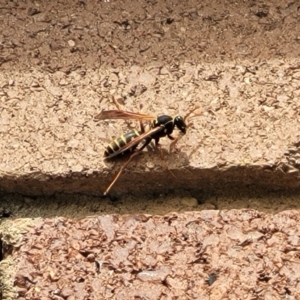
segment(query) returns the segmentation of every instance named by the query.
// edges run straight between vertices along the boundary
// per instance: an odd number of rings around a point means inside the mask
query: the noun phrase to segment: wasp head
[[[184,117],[182,117],[178,115],[178,117],[177,115],[174,119],[174,124],[184,135],[186,132],[186,130],[187,126],[183,118]]]

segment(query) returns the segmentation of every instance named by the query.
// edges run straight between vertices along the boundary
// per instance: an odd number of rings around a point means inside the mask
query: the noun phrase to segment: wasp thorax
[[[153,124],[154,127],[158,127],[160,126],[164,127],[163,133],[164,132],[166,134],[171,134],[173,132],[174,126],[174,122],[172,117],[167,115],[161,115],[156,118],[158,119],[154,121]]]

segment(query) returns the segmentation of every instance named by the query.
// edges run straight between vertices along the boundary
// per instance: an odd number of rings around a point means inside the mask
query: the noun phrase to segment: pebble
[[[181,204],[182,205],[187,207],[196,208],[198,206],[198,202],[196,198],[189,197],[185,197],[183,198],[182,198],[180,202]]]
[[[297,72],[293,74],[292,77],[294,79],[300,79],[300,72]]]
[[[75,42],[72,40],[68,40],[68,43],[70,47],[74,47],[75,46]]]
[[[34,200],[34,199],[29,197],[25,197],[23,198],[25,203],[27,204],[31,204]]]

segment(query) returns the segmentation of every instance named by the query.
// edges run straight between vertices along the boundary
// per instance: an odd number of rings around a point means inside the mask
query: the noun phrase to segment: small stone
[[[40,84],[37,82],[32,82],[31,85],[31,87],[40,87]]]
[[[250,84],[251,82],[249,77],[245,77],[244,80],[244,81],[246,84]]]
[[[71,40],[68,40],[68,43],[70,47],[74,47],[75,45],[75,41]]]
[[[297,72],[293,74],[292,77],[294,79],[300,79],[300,72]]]
[[[204,203],[200,205],[200,209],[203,210],[216,210],[216,205],[215,205],[211,203]]]
[[[68,85],[68,81],[67,81],[64,79],[63,79],[58,83],[62,86],[64,86]]]
[[[187,207],[196,208],[198,206],[198,202],[196,198],[188,197],[184,197],[186,198],[182,198],[180,202],[182,203],[180,204]]]
[[[153,169],[154,167],[154,166],[153,162],[147,162],[146,165],[148,169]]]
[[[28,204],[30,204],[35,200],[29,197],[25,197],[23,198],[25,203]]]

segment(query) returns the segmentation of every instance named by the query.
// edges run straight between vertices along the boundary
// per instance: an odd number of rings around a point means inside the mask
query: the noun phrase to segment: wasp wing
[[[156,117],[152,115],[137,113],[127,111],[117,110],[104,110],[101,112],[96,116],[95,115],[95,119],[99,120],[112,119],[129,119],[148,120],[152,120],[156,119]]]
[[[117,151],[106,157],[105,158],[105,159],[109,159],[112,158],[133,147],[136,146],[144,140],[151,136],[153,134],[160,131],[164,127],[159,127],[161,126],[157,127],[156,127],[147,132],[140,135],[122,147]],[[142,148],[143,148],[147,145],[143,144]],[[142,149],[140,149],[136,151],[140,151]],[[145,142],[145,143],[149,144],[146,142]]]

